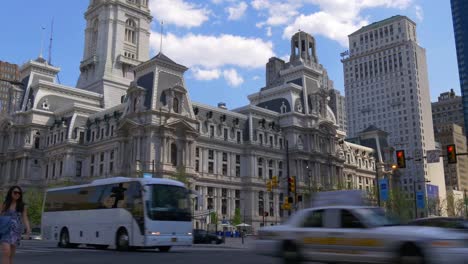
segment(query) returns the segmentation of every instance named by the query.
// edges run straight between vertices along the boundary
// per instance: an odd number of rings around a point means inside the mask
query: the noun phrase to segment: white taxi
[[[259,230],[258,237],[255,244],[255,248],[258,253],[282,257],[285,263],[301,263],[307,261],[327,263],[386,263],[455,264],[468,263],[468,238],[466,234],[440,228],[409,226],[399,226],[385,215],[381,208],[368,206],[342,205],[333,205],[301,210],[294,215],[283,225],[266,227]]]

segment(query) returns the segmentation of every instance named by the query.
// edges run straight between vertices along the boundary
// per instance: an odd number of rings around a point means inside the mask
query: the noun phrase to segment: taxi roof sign
[[[320,192],[316,193],[312,196],[311,205],[313,207],[341,206],[368,206],[372,205],[367,193],[361,190],[346,190],[342,191],[336,191]]]

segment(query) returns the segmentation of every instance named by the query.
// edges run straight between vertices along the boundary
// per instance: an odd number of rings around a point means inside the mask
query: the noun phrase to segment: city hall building
[[[299,208],[307,206],[306,194],[311,191],[343,188],[374,189],[375,161],[372,149],[344,141],[345,133],[340,130],[329,102],[333,84],[323,66],[319,64],[314,37],[304,32],[298,32],[291,38],[291,53],[289,63],[277,58],[271,58],[266,65],[266,86],[248,97],[250,104],[229,111],[223,103],[213,106],[191,101],[183,75],[188,69],[160,53],[150,59],[149,52],[150,24],[152,20],[146,0],[92,0],[86,12],[85,46],[77,88],[57,84],[56,77],[60,69],[48,64],[42,57],[28,62],[19,69],[24,91],[21,105],[12,114],[0,116],[0,179],[2,185],[42,186],[63,181],[78,183],[113,176],[138,177],[148,175],[167,178],[184,177],[192,190],[199,195],[194,200],[195,228],[205,228],[209,221],[208,212],[216,212],[219,219],[232,220],[236,208],[240,209],[243,220],[257,228],[264,222],[268,225],[280,222],[283,216],[289,215],[280,207],[288,195],[287,176],[295,176],[297,188],[297,204]],[[279,187],[267,193],[266,182],[274,176],[279,176]]]

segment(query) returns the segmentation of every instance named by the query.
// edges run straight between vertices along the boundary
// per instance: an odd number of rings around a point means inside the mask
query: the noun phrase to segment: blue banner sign
[[[153,178],[153,177],[152,173],[144,173],[143,176],[143,178]]]
[[[427,194],[428,198],[437,198],[435,199],[439,198],[439,187],[437,185],[433,185],[427,184],[426,186],[427,190]]]
[[[416,200],[417,208],[424,208],[425,206],[424,192],[416,192]]]
[[[379,181],[380,199],[382,201],[388,201],[388,192],[389,194],[388,185],[388,179],[380,179]]]

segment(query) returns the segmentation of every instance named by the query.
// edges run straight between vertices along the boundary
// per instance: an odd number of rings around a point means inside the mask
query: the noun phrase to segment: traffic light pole
[[[289,155],[289,150],[288,141],[287,139],[285,143],[286,145],[286,158],[287,174],[287,178],[288,184],[287,188],[288,192],[288,198],[289,198],[291,194],[290,195],[289,184],[290,172]],[[290,217],[291,213],[291,209],[288,210],[288,214]],[[294,201],[293,202],[294,204]]]

